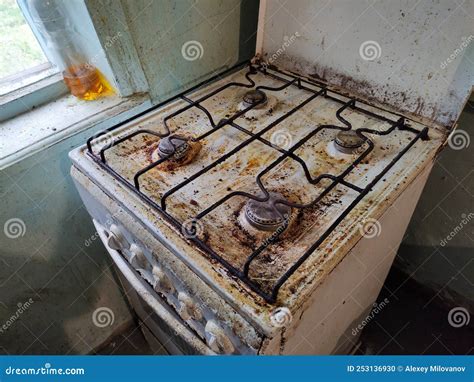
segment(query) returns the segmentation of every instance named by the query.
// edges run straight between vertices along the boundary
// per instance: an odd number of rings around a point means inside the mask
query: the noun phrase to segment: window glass
[[[39,66],[43,66],[48,61],[42,50],[31,29],[27,23],[20,9],[15,0],[0,0],[0,81],[5,80],[7,76],[18,75],[21,77],[21,73],[27,71],[32,71]]]

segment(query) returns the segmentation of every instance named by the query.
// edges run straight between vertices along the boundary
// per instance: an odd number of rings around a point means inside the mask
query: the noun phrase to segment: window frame
[[[57,98],[67,93],[67,89],[58,68],[51,62],[50,57],[43,44],[38,39],[36,30],[30,19],[25,15],[21,6],[17,3],[18,8],[22,12],[25,22],[37,39],[38,44],[44,55],[47,61],[27,69],[9,75],[0,79],[0,122],[7,120]]]
[[[121,3],[112,3],[107,7],[90,0],[81,0],[68,3],[67,11],[78,29],[79,33],[87,38],[90,49],[84,53],[86,59],[90,60],[101,72],[113,87],[117,96],[122,98],[133,97],[139,94],[149,94],[149,85],[142,68],[133,39],[126,27],[126,20]],[[47,75],[42,79],[14,91],[6,95],[0,95],[0,123],[38,107],[70,94],[59,71],[55,74]],[[35,35],[47,59],[52,63],[54,54],[46,49],[45,42],[41,39],[32,19],[29,15],[24,13],[25,20]],[[111,23],[109,17],[112,12],[118,19]],[[110,36],[121,36],[110,45]],[[22,10],[21,3],[18,4]]]
[[[13,118],[18,115],[35,108],[41,105],[52,101],[63,95],[67,94],[68,90],[64,83],[62,76],[57,69],[51,66],[35,73],[31,73],[22,79],[27,81],[33,77],[38,78],[27,85],[19,87],[0,96],[0,122]],[[19,76],[30,70],[25,70],[16,74]]]

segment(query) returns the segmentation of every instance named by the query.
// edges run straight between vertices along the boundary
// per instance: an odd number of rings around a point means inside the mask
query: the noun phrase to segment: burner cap
[[[352,130],[345,131],[340,131],[336,136],[334,140],[335,146],[337,150],[343,153],[350,154],[357,150],[358,148],[362,147],[365,142],[363,138],[357,135],[356,131]]]
[[[243,98],[243,103],[245,107],[248,107],[254,105],[258,103],[259,104],[254,107],[256,108],[260,108],[264,106],[267,102],[267,97],[265,93],[263,91],[259,90],[251,90],[246,93],[245,94]]]
[[[161,158],[171,155],[173,156],[173,159],[177,160],[183,158],[190,146],[186,139],[186,138],[179,136],[175,135],[171,135],[161,139],[158,146],[158,153]]]
[[[273,202],[277,200],[284,200],[284,197],[280,193],[270,192],[268,201],[262,202],[251,199],[245,204],[245,217],[248,223],[255,228],[266,231],[274,231],[284,223],[285,218],[288,220],[291,214],[291,207],[283,204],[279,204],[273,205]],[[263,198],[263,195],[259,196]]]

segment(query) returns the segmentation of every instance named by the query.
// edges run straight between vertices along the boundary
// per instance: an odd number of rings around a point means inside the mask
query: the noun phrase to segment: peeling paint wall
[[[240,13],[240,0],[215,1],[209,0],[195,2],[164,0],[151,2],[146,0],[130,1],[122,1],[129,28],[154,99],[159,100],[165,99],[182,87],[188,87],[198,79],[208,75],[214,71],[222,71],[225,66],[235,64],[238,57]],[[141,12],[138,20],[134,17]]]
[[[148,0],[124,0],[120,1],[106,0],[99,2],[92,0],[85,0],[100,38],[106,43],[106,36],[121,36],[106,53],[112,67],[118,69],[122,73],[116,81],[123,85],[124,94],[142,89],[145,82],[154,101],[162,101],[181,91],[234,65],[244,59],[248,59],[254,55],[256,34],[255,34],[259,2],[254,0],[204,0],[200,1]],[[139,61],[141,66],[140,70],[133,66],[134,61]]]
[[[0,174],[0,193],[2,197],[0,220],[3,229],[0,239],[0,354],[74,354],[88,353],[124,324],[131,321],[131,315],[118,287],[111,268],[111,263],[95,233],[92,223],[69,176],[70,162],[67,155],[71,149],[83,143],[95,128],[72,137],[11,166]],[[93,323],[94,311],[105,308],[111,309],[113,321],[101,328]],[[33,302],[22,310],[21,308],[30,298]],[[16,220],[18,229],[13,229]]]
[[[461,2],[423,0],[414,2],[399,0],[368,1],[328,0],[296,0],[282,5],[280,1],[268,0],[266,4],[263,44],[263,57],[278,66],[283,66],[348,89],[364,97],[393,106],[397,110],[414,114],[449,127],[457,119],[472,88],[474,80],[474,26],[471,16],[474,12],[474,1]]]

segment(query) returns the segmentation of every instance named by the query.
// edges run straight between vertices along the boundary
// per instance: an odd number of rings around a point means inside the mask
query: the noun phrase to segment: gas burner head
[[[255,104],[255,108],[261,108],[265,106],[267,102],[267,97],[265,93],[263,91],[259,90],[251,90],[246,93],[245,94],[243,98],[243,103],[244,107],[249,107]]]
[[[286,220],[288,223],[291,215],[291,207],[280,203],[275,205],[272,204],[277,200],[285,200],[282,194],[274,192],[269,192],[269,200],[262,202],[251,199],[245,205],[244,215],[247,222],[253,227],[259,230],[266,231],[274,231],[280,227]],[[263,195],[259,196],[263,198]]]
[[[150,161],[153,163],[160,161],[157,168],[164,171],[172,171],[180,167],[191,163],[198,155],[202,146],[199,141],[196,141],[189,137],[177,135],[171,135],[161,139],[158,144],[157,148],[151,152]]]
[[[355,152],[362,147],[365,142],[363,138],[357,135],[356,131],[352,130],[348,130],[346,131],[340,131],[336,136],[334,140],[334,145],[338,151],[347,154],[351,154]]]
[[[189,143],[188,143],[186,138],[179,136],[175,135],[171,135],[160,140],[157,151],[158,151],[158,155],[162,158],[171,155],[173,159],[178,160],[183,158],[186,154],[190,147]]]

